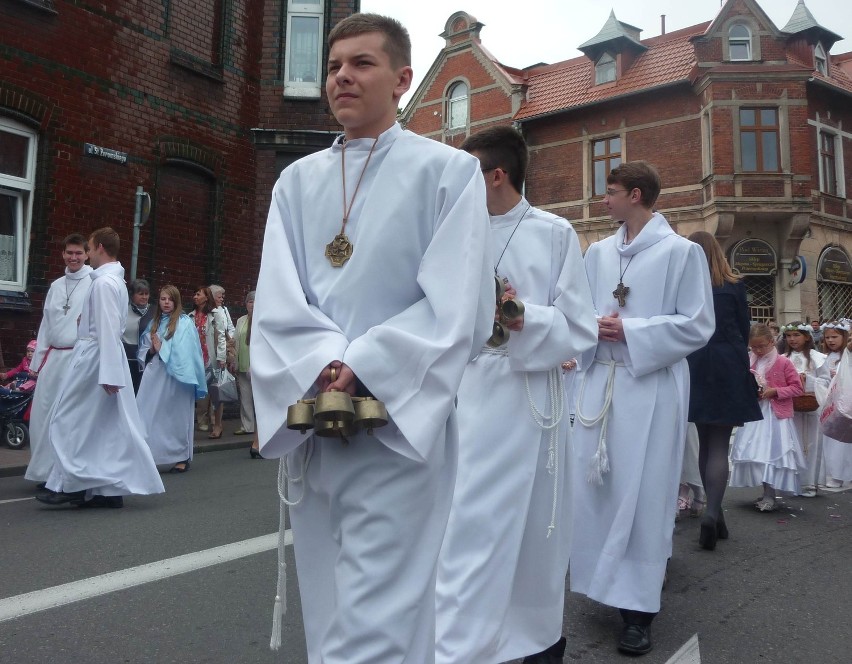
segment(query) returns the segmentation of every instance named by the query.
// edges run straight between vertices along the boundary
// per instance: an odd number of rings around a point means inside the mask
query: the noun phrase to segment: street
[[[292,548],[288,545],[288,604],[282,650],[273,654],[268,647],[275,586],[278,510],[275,461],[251,461],[245,448],[197,454],[189,474],[163,476],[166,494],[150,497],[129,497],[122,510],[45,507],[33,500],[33,485],[19,477],[0,477],[0,662],[14,664],[52,662],[93,664],[194,662],[306,664],[306,658]],[[731,540],[720,541],[715,552],[702,551],[697,545],[698,519],[686,519],[677,524],[662,611],[653,626],[655,647],[643,663],[698,662],[697,653],[671,658],[696,634],[701,663],[781,662],[848,662],[852,649],[848,613],[852,594],[852,491],[822,494],[813,499],[787,498],[783,510],[769,514],[756,512],[750,504],[759,490],[729,490],[725,505]],[[614,650],[620,623],[616,610],[569,593],[566,598],[565,632],[569,640],[565,661],[602,662],[627,661]]]

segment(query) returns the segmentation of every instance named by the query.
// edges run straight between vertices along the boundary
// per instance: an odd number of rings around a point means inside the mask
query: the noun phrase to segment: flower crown
[[[831,322],[822,324],[820,328],[821,330],[832,329],[843,331],[848,333],[851,329],[849,323],[844,321],[839,321],[837,322]]]
[[[812,336],[813,331],[811,326],[803,324],[796,325],[794,324],[787,324],[780,327],[781,332],[793,331],[797,331],[810,334]]]

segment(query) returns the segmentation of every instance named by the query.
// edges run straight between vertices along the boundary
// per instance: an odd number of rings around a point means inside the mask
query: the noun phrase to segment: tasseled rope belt
[[[590,428],[601,422],[601,427],[597,449],[591,460],[586,482],[600,485],[603,484],[603,474],[610,471],[606,442],[608,423],[612,402],[615,371],[616,367],[624,367],[624,363],[613,360],[603,360],[595,358],[594,362],[608,366],[608,373],[603,406],[597,416],[589,418],[582,414],[581,409],[586,384],[590,371],[585,373],[579,392],[576,411],[576,417],[583,426]]]

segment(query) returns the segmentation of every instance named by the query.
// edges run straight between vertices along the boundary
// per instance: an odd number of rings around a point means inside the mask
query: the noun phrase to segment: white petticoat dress
[[[733,487],[750,487],[768,483],[777,490],[800,494],[800,476],[808,467],[801,449],[792,418],[780,419],[775,416],[769,400],[761,400],[760,405],[764,420],[749,422],[738,428],[731,451],[732,470],[729,485]]]

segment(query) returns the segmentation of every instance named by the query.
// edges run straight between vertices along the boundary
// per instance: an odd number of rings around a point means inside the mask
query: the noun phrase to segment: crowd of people
[[[50,505],[121,507],[123,495],[162,492],[157,465],[182,474],[190,469],[195,418],[211,439],[221,437],[223,400],[232,374],[241,394],[241,434],[254,436],[251,458],[280,458],[281,539],[271,647],[278,648],[285,600],[284,510],[289,508],[309,661],[323,664],[501,662],[519,658],[529,664],[562,662],[566,646],[562,630],[566,587],[620,611],[619,652],[640,656],[652,650],[651,625],[659,610],[676,515],[686,502],[681,480],[702,508],[698,544],[709,551],[731,535],[721,507],[726,486],[762,486],[756,509],[773,511],[780,491],[807,496],[852,479],[852,447],[822,437],[814,410],[794,407],[793,398],[830,381],[850,335],[845,320],[821,326],[825,354],[815,351],[812,326],[796,322],[781,328],[783,348],[767,325],[751,325],[744,287],[710,233],[680,237],[654,206],[663,185],[655,168],[644,161],[625,162],[610,172],[603,202],[620,228],[581,254],[578,237],[567,220],[532,206],[523,194],[529,151],[513,127],[493,127],[471,135],[458,150],[403,130],[395,120],[398,101],[411,85],[410,38],[398,21],[373,14],[356,14],[341,21],[329,34],[327,90],[330,108],[345,131],[331,147],[288,165],[273,189],[257,288],[245,298],[246,315],[232,323],[220,285],[199,286],[188,316],[177,288],[163,285],[151,307],[149,283],[137,279],[125,288],[117,234],[109,228],[65,239],[66,274],[51,285],[32,363],[38,368],[32,459],[26,478],[47,484],[39,499]],[[326,439],[286,422],[289,405],[331,391],[379,399],[391,425]]]

